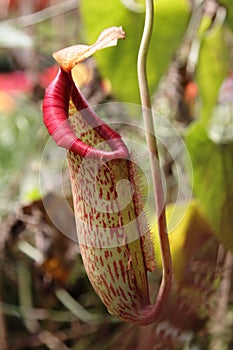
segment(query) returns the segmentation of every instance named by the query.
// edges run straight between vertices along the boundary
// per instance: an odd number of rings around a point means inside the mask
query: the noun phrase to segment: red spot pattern
[[[84,169],[82,169],[82,158],[70,152],[68,156],[70,171],[74,178],[72,185],[74,197],[76,219],[80,220],[81,224],[78,230],[79,240],[82,245],[81,251],[85,267],[90,280],[95,290],[110,312],[125,320],[137,322],[142,309],[149,303],[148,286],[145,260],[149,257],[151,262],[150,253],[146,258],[144,253],[146,231],[142,240],[140,229],[145,229],[144,224],[137,220],[139,213],[143,213],[142,201],[139,197],[140,193],[137,177],[132,180],[131,160],[125,159],[116,159],[108,162],[104,167],[101,160],[92,159],[86,160]],[[121,208],[120,199],[115,191],[117,182],[122,179],[128,179],[133,185],[132,193],[136,192],[127,206]],[[81,134],[80,126],[84,129],[90,127],[83,122],[79,124],[80,114],[71,114],[70,120],[74,130],[78,129]],[[102,142],[102,138],[92,128],[94,143]],[[97,254],[99,258],[97,262],[94,258]],[[85,172],[79,176],[80,169]],[[128,224],[132,224],[132,229],[129,228]],[[94,259],[94,264],[89,263]],[[128,238],[133,237],[132,242]]]
[[[48,89],[44,105],[45,121],[52,135],[57,132],[59,136],[55,141],[65,148],[70,142],[63,140],[64,135],[63,131],[72,132],[72,139],[77,145],[70,149],[67,155],[70,172],[80,250],[85,268],[93,287],[110,312],[127,321],[138,323],[146,322],[143,318],[145,307],[151,308],[148,290],[147,269],[154,269],[153,250],[143,208],[143,201],[140,187],[140,183],[132,156],[126,151],[124,157],[112,157],[118,151],[117,144],[111,136],[117,135],[112,131],[106,131],[106,127],[95,126],[93,120],[98,124],[101,119],[95,119],[87,104],[76,90],[70,88],[70,78],[65,77],[64,72],[60,72],[57,80],[65,78],[65,83],[57,88],[56,82]],[[62,96],[63,100],[60,104],[64,109],[59,122],[56,113],[60,111],[54,103],[54,89],[58,96]],[[127,180],[131,185],[132,189],[121,188],[119,194],[116,190],[118,181]],[[69,106],[69,122],[65,114],[67,99],[71,95],[78,112],[71,103]],[[59,125],[61,121],[67,124],[59,135]],[[107,163],[101,153],[109,156]],[[101,144],[101,152],[95,152],[100,144]],[[91,148],[91,156],[85,157]],[[82,111],[85,105],[88,111]],[[111,151],[114,145],[114,152]]]

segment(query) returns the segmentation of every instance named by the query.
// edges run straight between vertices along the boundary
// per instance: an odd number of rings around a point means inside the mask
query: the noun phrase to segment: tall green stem
[[[159,158],[157,142],[155,134],[149,89],[148,84],[146,64],[148,51],[152,34],[154,18],[154,7],[153,0],[146,0],[146,7],[145,24],[138,55],[138,77],[143,116],[145,128],[147,144],[148,145],[151,168],[153,183],[155,202],[158,215],[157,221],[160,243],[163,266],[163,275],[162,280],[155,304],[153,306],[153,312],[152,312],[154,319],[159,316],[166,303],[172,283],[172,265],[169,242],[168,238],[165,211],[165,200],[163,192],[161,171],[159,164]]]

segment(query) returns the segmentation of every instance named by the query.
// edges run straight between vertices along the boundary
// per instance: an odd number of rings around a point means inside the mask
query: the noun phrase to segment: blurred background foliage
[[[104,28],[114,25],[122,26],[126,33],[126,39],[115,48],[104,50],[78,66],[75,76],[84,94],[92,105],[113,101],[139,103],[139,93],[136,74],[137,54],[144,22],[144,1],[128,0],[108,0],[104,2],[89,0],[1,0],[0,20],[0,188],[1,192],[0,213],[1,226],[0,251],[0,349],[113,349],[140,350],[144,348],[159,350],[173,349],[194,350],[230,350],[233,346],[233,294],[232,281],[233,259],[232,209],[233,203],[233,72],[233,5],[231,0],[155,0],[155,25],[148,60],[148,76],[154,109],[174,125],[186,143],[192,161],[194,198],[188,206],[181,204],[176,212],[172,215],[177,194],[177,163],[183,172],[183,192],[191,193],[192,187],[191,176],[182,152],[177,149],[177,159],[171,159],[168,152],[161,147],[162,162],[167,184],[168,220],[183,217],[169,233],[174,264],[174,284],[166,311],[158,324],[142,328],[125,324],[110,316],[96,296],[85,275],[76,243],[62,235],[50,219],[51,215],[64,222],[71,238],[76,241],[73,217],[64,216],[67,210],[63,196],[58,191],[60,178],[53,177],[54,161],[61,155],[53,146],[43,155],[48,136],[42,121],[41,106],[45,88],[57,73],[57,67],[51,56],[52,51],[77,43],[93,43]],[[155,250],[158,272],[151,277],[151,284],[157,286],[161,277],[161,263],[157,240],[155,235]],[[46,179],[48,186],[42,190],[39,178],[42,157],[46,165]],[[109,113],[129,122],[138,117],[110,108]],[[64,165],[64,186],[67,202],[72,206],[68,176]]]

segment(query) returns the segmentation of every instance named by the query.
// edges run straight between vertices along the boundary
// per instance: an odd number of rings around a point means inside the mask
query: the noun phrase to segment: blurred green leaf
[[[170,247],[171,251],[173,265],[174,281],[181,287],[187,275],[191,273],[191,265],[195,256],[200,252],[202,246],[206,246],[212,236],[212,232],[208,223],[202,212],[200,204],[198,201],[193,199],[189,204],[185,203],[183,204],[169,204],[166,209]],[[162,262],[159,242],[158,241],[158,234],[157,223],[155,223],[152,228],[152,232],[154,241],[154,248],[157,268],[162,269]]]
[[[232,0],[219,0],[220,4],[226,7],[227,11],[226,23],[227,23],[229,27],[233,32],[233,11]]]
[[[120,42],[116,48],[99,52],[96,56],[100,70],[103,76],[108,78],[112,82],[113,92],[118,98],[123,101],[139,103],[139,95],[137,79],[137,55],[143,29],[144,21],[144,14],[135,13],[126,8],[119,0],[105,0],[104,7],[101,2],[93,0],[81,2],[81,11],[85,27],[87,28],[87,36],[90,44],[94,42],[101,31],[106,28],[114,25],[123,27],[126,32],[126,42]],[[165,73],[172,58],[184,34],[189,15],[189,5],[187,0],[157,0],[155,8],[155,21],[154,30],[148,60],[149,83],[151,91],[154,90],[161,76]]]
[[[9,202],[12,204],[17,200],[24,186],[23,184],[27,182],[27,178],[31,173],[35,176],[38,183],[38,170],[40,162],[41,153],[47,136],[41,117],[41,112],[38,104],[31,102],[27,99],[22,98],[22,99],[17,100],[17,107],[11,114],[4,114],[0,113],[1,126],[0,131],[0,188],[1,192],[0,215],[10,210],[9,206]],[[36,180],[32,183],[28,183],[27,191],[35,187]],[[31,194],[31,199],[38,197],[35,192]]]
[[[222,83],[228,72],[229,67],[228,56],[228,50],[225,41],[223,29],[222,27],[218,27],[213,29],[203,38],[201,46],[199,60],[197,70],[197,80],[202,101],[202,106],[201,117],[204,122],[208,121],[211,115],[211,113],[217,101],[219,90]]]
[[[232,206],[233,200],[233,143],[224,144],[212,142],[208,137],[205,127],[200,123],[199,123],[192,126],[187,137],[187,146],[189,150],[193,165],[194,177],[194,193],[202,204],[203,210],[207,217],[215,234],[225,247],[233,251],[233,234],[232,230],[233,224]]]

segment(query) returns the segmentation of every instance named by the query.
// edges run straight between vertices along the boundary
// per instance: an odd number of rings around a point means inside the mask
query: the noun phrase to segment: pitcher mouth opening
[[[119,133],[110,128],[105,122],[101,120],[88,104],[80,91],[73,81],[70,73],[66,72],[60,67],[56,77],[46,90],[43,106],[43,112],[44,122],[50,134],[58,146],[62,147],[73,152],[83,157],[106,160],[129,157],[129,152]],[[74,131],[69,122],[68,116],[69,104],[70,98],[77,110],[91,127],[105,140],[110,147],[112,151],[105,151],[97,149],[83,142],[76,136]]]

